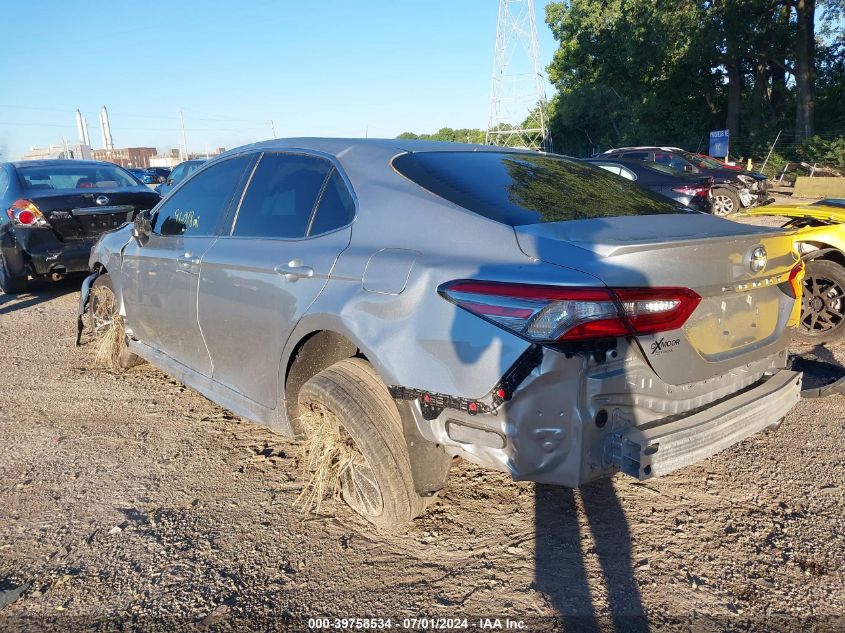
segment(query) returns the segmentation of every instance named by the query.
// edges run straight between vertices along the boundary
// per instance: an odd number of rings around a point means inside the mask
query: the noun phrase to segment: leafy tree
[[[550,122],[556,150],[579,154],[613,146],[640,143],[681,144],[692,148],[702,145],[708,131],[728,126],[735,141],[749,151],[771,139],[794,115],[795,129],[788,132],[796,145],[817,131],[815,109],[824,107],[826,129],[835,129],[843,115],[845,82],[841,20],[845,7],[844,0],[604,0],[567,0],[546,5],[546,20],[559,44],[547,73],[558,90],[551,102]],[[816,37],[814,22],[820,9],[825,42]]]

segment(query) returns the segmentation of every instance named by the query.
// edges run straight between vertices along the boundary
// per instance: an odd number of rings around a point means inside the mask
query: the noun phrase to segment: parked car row
[[[622,158],[609,157],[605,159],[589,159],[588,162],[620,176],[665,197],[705,213],[713,213],[713,196],[712,192],[713,178],[709,176],[693,176],[658,163]]]
[[[690,208],[717,177],[699,167],[676,174],[625,156],[603,155],[593,163],[522,150],[404,140],[295,139],[270,141],[233,150],[202,165],[174,186],[150,212],[140,203],[133,223],[104,233],[91,251],[79,311],[101,326],[119,314],[126,329],[119,356],[124,367],[145,359],[233,411],[286,435],[308,435],[325,428],[342,443],[341,495],[353,509],[377,526],[395,528],[419,514],[446,483],[452,458],[458,456],[522,479],[574,486],[621,471],[640,480],[661,475],[705,458],[765,428],[775,428],[799,398],[801,375],[788,369],[787,346],[799,319],[803,266],[788,232],[734,223]]]
[[[712,192],[713,199],[712,214],[719,216],[724,216],[769,202],[769,182],[766,176],[759,173],[745,171],[725,164],[712,158],[691,153],[679,148],[665,147],[640,146],[614,149],[606,151],[597,158],[605,159],[610,158],[634,160],[660,164],[679,172],[713,179]]]
[[[102,233],[132,221],[139,211],[153,209],[161,197],[145,186],[133,175],[117,165],[105,162],[69,160],[43,160],[0,164],[0,219],[0,289],[9,294],[25,291],[28,277],[50,277],[57,279],[69,273],[89,270],[88,260],[92,246]]]

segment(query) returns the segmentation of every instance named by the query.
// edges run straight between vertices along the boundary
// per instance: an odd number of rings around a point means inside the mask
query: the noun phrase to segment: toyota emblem
[[[108,197],[104,195],[99,195],[101,196],[97,196],[95,200],[96,204],[103,206],[109,203],[109,199]]]
[[[767,264],[767,252],[764,246],[758,246],[751,252],[750,259],[750,268],[753,273],[758,273],[764,270]]]

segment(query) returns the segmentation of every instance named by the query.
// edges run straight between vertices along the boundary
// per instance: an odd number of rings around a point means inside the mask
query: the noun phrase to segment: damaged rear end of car
[[[743,226],[683,209],[577,161],[537,154],[479,153],[465,156],[424,154],[394,160],[394,167],[409,179],[456,205],[513,228],[513,239],[525,262],[443,281],[436,288],[440,298],[458,310],[524,341],[522,352],[483,394],[440,391],[406,385],[393,385],[393,397],[409,401],[422,435],[479,464],[510,472],[514,478],[574,486],[621,471],[639,479],[663,475],[710,456],[766,428],[776,427],[800,397],[801,374],[787,370],[787,348],[798,314],[802,269],[790,236],[782,231]],[[477,177],[472,181],[454,176],[468,171]]]

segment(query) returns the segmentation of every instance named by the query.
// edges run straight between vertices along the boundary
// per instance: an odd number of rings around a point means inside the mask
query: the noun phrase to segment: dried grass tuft
[[[354,448],[350,446],[341,431],[336,416],[324,409],[317,407],[305,409],[299,417],[307,431],[307,437],[300,450],[300,463],[304,465],[303,470],[308,479],[294,504],[302,504],[303,513],[313,512],[319,514],[323,501],[330,496],[336,500],[341,499],[341,480],[345,472],[356,463],[358,455]]]
[[[122,349],[125,344],[125,330],[123,317],[119,315],[115,315],[108,327],[103,330],[97,340],[97,346],[94,357],[94,365],[112,371],[122,371],[119,359]]]

